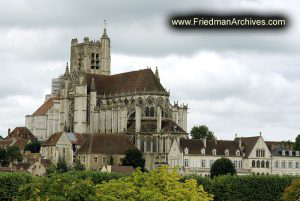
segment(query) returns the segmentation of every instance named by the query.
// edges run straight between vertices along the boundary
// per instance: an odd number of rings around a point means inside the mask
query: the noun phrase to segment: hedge
[[[2,173],[1,171],[0,176],[0,196],[1,200],[12,200],[17,195],[19,187],[24,184],[29,183],[31,182],[33,178],[30,174],[20,173]]]
[[[253,201],[283,201],[282,196],[285,188],[290,185],[292,181],[299,177],[291,176],[281,176],[271,175],[265,176],[261,175],[233,176],[228,175],[224,176],[217,177],[213,179],[196,176],[197,183],[204,186],[205,191],[214,195],[214,200],[217,201]],[[185,178],[188,179],[188,177]]]
[[[99,184],[103,182],[104,181],[108,182],[110,180],[114,179],[118,179],[122,177],[127,176],[125,174],[111,173],[96,171],[92,171],[86,170],[88,171],[70,171],[66,173],[62,174],[62,175],[66,176],[70,176],[75,178],[78,179],[88,179],[88,178],[96,184]]]

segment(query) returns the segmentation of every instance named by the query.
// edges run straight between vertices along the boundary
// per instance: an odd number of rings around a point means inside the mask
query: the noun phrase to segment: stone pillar
[[[136,112],[135,117],[135,130],[136,132],[140,132],[141,128],[141,108],[140,106],[136,106],[135,108]]]
[[[158,133],[161,132],[162,120],[161,116],[162,116],[161,108],[159,105],[157,108],[157,131]]]

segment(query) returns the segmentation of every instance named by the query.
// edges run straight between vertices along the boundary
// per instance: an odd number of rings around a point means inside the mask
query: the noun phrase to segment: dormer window
[[[184,151],[185,154],[188,154],[188,150],[189,151],[187,147],[186,147]]]
[[[296,156],[299,156],[299,151],[296,151]]]
[[[213,155],[216,155],[216,149],[213,149],[212,152]]]
[[[204,155],[205,155],[205,149],[203,147],[201,150],[201,154]]]
[[[282,150],[282,156],[285,156],[285,150]]]
[[[236,152],[236,156],[240,156],[240,151],[238,149]]]
[[[289,156],[292,156],[292,151],[289,151]]]
[[[229,156],[229,150],[227,148],[225,151],[225,155],[228,156]]]

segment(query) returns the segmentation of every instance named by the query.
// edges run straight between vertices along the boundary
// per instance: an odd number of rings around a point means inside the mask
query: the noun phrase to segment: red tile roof
[[[24,127],[17,127],[11,132],[10,132],[6,138],[6,139],[10,139],[15,138],[16,140],[19,139],[31,139],[29,140],[34,141],[36,138],[35,137],[28,128]]]
[[[57,132],[59,133],[55,133],[50,136],[42,145],[43,146],[52,146],[56,145],[56,144],[60,138],[63,132]]]
[[[28,139],[19,139],[12,145],[15,145],[19,147],[20,151],[23,151],[25,148],[26,144],[27,144],[31,141]]]
[[[51,98],[42,104],[33,114],[34,116],[45,115],[50,108],[54,105],[54,101],[59,99],[58,97],[54,97],[52,98]]]
[[[86,139],[85,143],[77,150],[77,154],[102,154],[121,155],[125,155],[125,152],[129,149],[135,148],[135,146],[134,145],[126,134],[104,133],[97,133],[95,134],[90,134],[88,139]]]
[[[107,76],[109,75],[86,74],[87,85],[88,93],[92,90],[90,89],[92,80],[94,78],[95,87],[98,94],[110,94],[132,91],[130,92],[139,91],[153,91],[166,93],[165,89],[162,86],[160,82],[152,71],[151,69],[145,69],[141,70],[123,73]]]

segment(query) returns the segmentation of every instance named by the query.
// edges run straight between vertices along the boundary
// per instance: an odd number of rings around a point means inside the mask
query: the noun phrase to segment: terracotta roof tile
[[[56,145],[56,144],[61,136],[63,132],[57,132],[59,133],[55,133],[50,136],[42,145],[43,146],[51,146]]]
[[[42,104],[33,114],[34,116],[45,115],[50,108],[54,105],[54,101],[59,99],[58,97],[54,97],[52,98],[51,98]]]
[[[112,166],[111,168],[111,172],[125,174],[130,174],[134,172],[134,168],[131,166]]]
[[[14,144],[14,145],[18,146],[21,151],[23,151],[25,148],[26,144],[27,144],[31,141],[28,139],[18,139]]]
[[[5,140],[0,140],[0,148],[5,149],[7,149],[13,142],[13,140],[11,139],[3,139]]]
[[[117,74],[108,76],[109,75],[86,74],[87,86],[88,93],[90,92],[91,82],[94,77],[95,86],[98,94],[105,94],[125,92],[132,91],[130,92],[137,91],[151,91],[166,92],[162,86],[160,82],[152,71],[151,69],[145,69],[143,70],[135,71]]]
[[[77,150],[77,154],[103,154],[120,155],[124,155],[127,150],[133,148],[135,148],[134,144],[130,141],[129,137],[125,134],[121,134],[109,133],[111,134],[103,133],[97,133],[95,134],[90,134],[83,145]]]
[[[241,137],[242,147],[244,148],[243,151],[245,154],[245,158],[248,158],[251,153],[251,151],[252,151],[260,136],[255,136],[251,137]],[[238,142],[240,138],[237,138],[234,140]]]
[[[24,127],[17,127],[11,132],[10,132],[6,138],[7,139],[15,138],[16,139],[30,139],[32,141],[36,140],[36,138],[31,132],[28,128]]]

